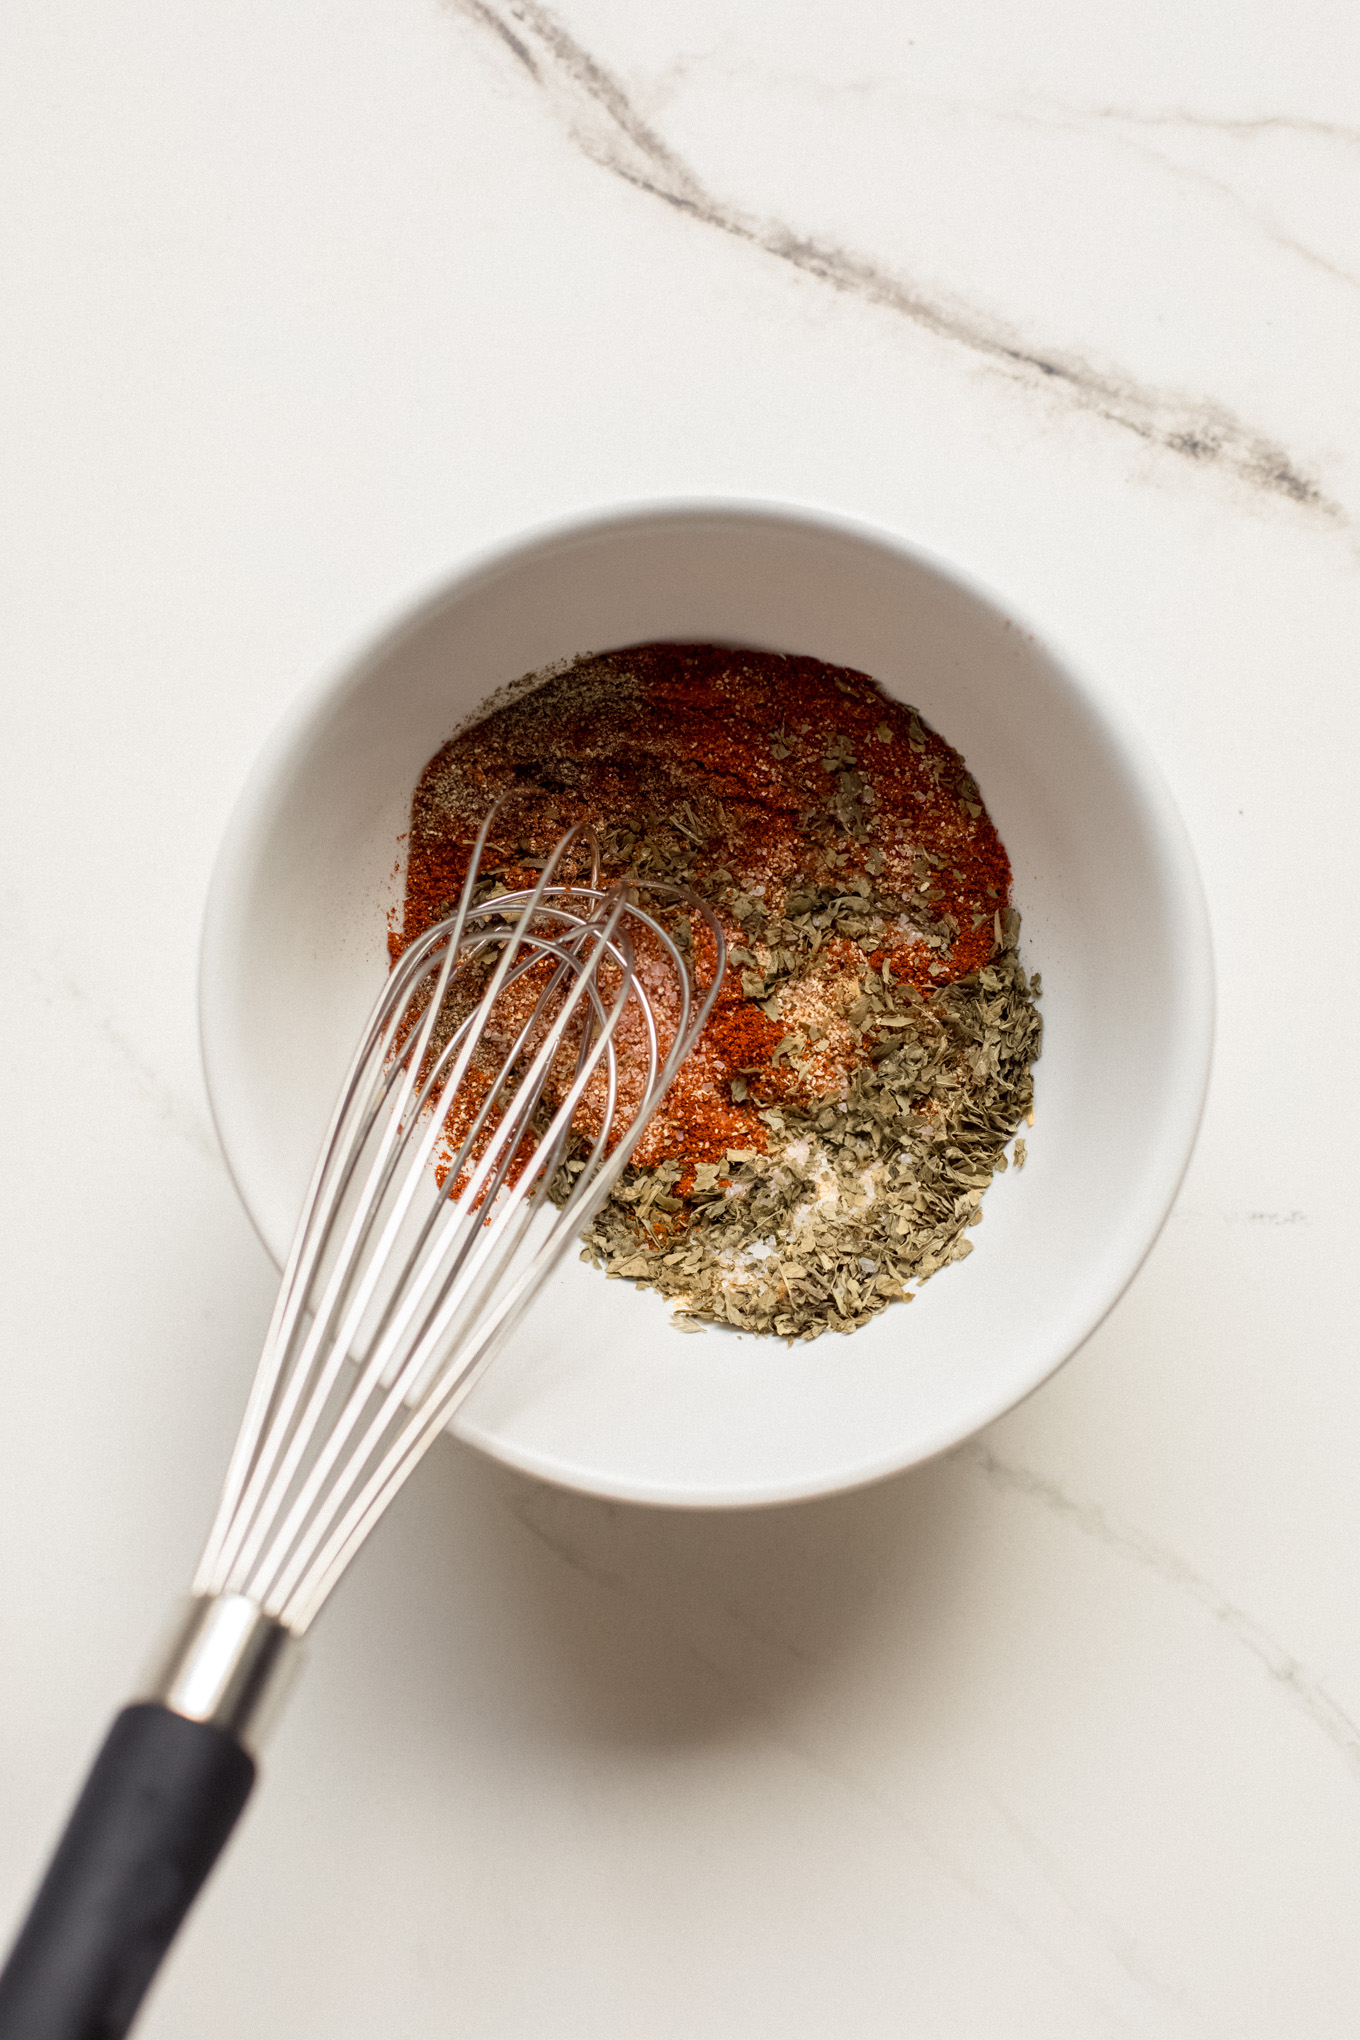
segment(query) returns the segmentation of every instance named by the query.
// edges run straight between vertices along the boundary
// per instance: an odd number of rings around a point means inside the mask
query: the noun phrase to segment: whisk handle
[[[231,1733],[204,1721],[188,1719],[155,1701],[128,1706],[117,1716],[94,1763],[0,1979],[0,2040],[122,2040],[176,1932],[242,1811],[255,1779],[256,1763]]]

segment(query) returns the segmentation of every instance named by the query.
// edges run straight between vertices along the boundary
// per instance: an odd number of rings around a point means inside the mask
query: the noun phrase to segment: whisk
[[[601,887],[598,846],[588,829],[563,836],[531,889],[498,889],[486,866],[495,809],[481,824],[456,910],[408,946],[376,1002],[339,1096],[303,1208],[218,1508],[182,1620],[141,1693],[113,1721],[0,1979],[0,2040],[113,2040],[126,2032],[163,1955],[240,1814],[255,1779],[255,1755],[302,1636],[396,1494],[513,1329],[542,1282],[608,1195],[712,1008],[726,962],[722,929],[705,904],[673,885]],[[590,851],[589,879],[565,880],[568,856]]]

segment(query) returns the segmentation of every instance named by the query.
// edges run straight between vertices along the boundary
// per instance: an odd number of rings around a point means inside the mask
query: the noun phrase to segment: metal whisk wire
[[[608,1194],[709,1013],[726,963],[721,927],[703,904],[673,885],[601,887],[597,849],[586,885],[556,879],[576,831],[561,840],[532,889],[491,893],[481,873],[494,813],[481,826],[456,912],[413,942],[387,980],[343,1086],[309,1190],[190,1605],[138,1697],[115,1718],[0,1977],[0,2036],[123,2036],[160,1960],[252,1790],[259,1737],[280,1692],[293,1645],[565,1250]],[[665,919],[684,903],[691,958],[699,921],[708,925],[703,985]]]
[[[647,888],[707,922],[714,942],[714,970],[702,988],[676,938],[633,888],[600,889],[596,854],[588,885],[553,883],[577,830],[560,841],[533,889],[476,899],[494,812],[482,823],[456,913],[410,946],[383,991],[342,1089],[308,1196],[194,1590],[199,1596],[242,1595],[295,1635],[306,1630],[356,1551],[507,1335],[545,1276],[611,1190],[673,1074],[705,1023],[725,965],[722,931],[711,911],[676,887]],[[593,1132],[578,1136],[565,1195],[560,1176],[583,1100],[591,1096]],[[620,1067],[619,1031],[631,1014],[627,1059]]]

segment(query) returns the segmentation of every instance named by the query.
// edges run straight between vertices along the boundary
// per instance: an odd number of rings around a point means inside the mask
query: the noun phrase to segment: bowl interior
[[[1011,855],[1026,965],[1042,969],[1045,1032],[1028,1166],[993,1183],[973,1254],[853,1335],[790,1347],[723,1329],[681,1335],[661,1299],[571,1260],[555,1273],[506,1351],[457,1416],[459,1434],[506,1461],[578,1488],[621,1497],[709,1505],[775,1500],[834,1490],[913,1463],[960,1439],[1022,1398],[1071,1353],[1115,1300],[1155,1236],[1189,1154],[1206,1081],[1211,1021],[1210,963],[1201,896],[1185,837],[1156,769],[1115,712],[987,597],[901,542],[813,513],[701,505],[583,519],[503,551],[465,574],[296,711],[259,761],[225,838],[205,922],[201,1008],[208,1090],[234,1178],[272,1254],[282,1260],[341,1074],[386,965],[387,912],[400,895],[399,847],[416,778],[429,755],[500,685],[564,657],[652,638],[706,639],[801,653],[865,670],[920,711],[967,759]]]

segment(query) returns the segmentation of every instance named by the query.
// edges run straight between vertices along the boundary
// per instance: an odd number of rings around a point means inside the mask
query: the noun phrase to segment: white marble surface
[[[474,546],[572,504],[683,489],[727,489],[835,503],[923,539],[993,581],[1121,692],[1158,750],[1196,837],[1216,925],[1223,1009],[1211,1107],[1175,1217],[1129,1296],[1058,1380],[980,1441],[914,1476],[832,1503],[741,1518],[643,1514],[533,1487],[449,1446],[406,1499],[323,1623],[254,1807],[147,2010],[147,2040],[755,2036],[1024,2040],[1332,2040],[1360,2023],[1360,1379],[1354,1318],[1356,627],[1360,620],[1360,15],[1335,0],[1037,2],[566,1],[555,16],[524,0],[14,2],[4,21],[2,787],[4,1361],[0,1377],[0,1911],[16,1914],[85,1759],[194,1559],[271,1298],[272,1276],[216,1156],[198,1073],[193,991],[197,921],[218,832],[250,757],[293,692]]]

